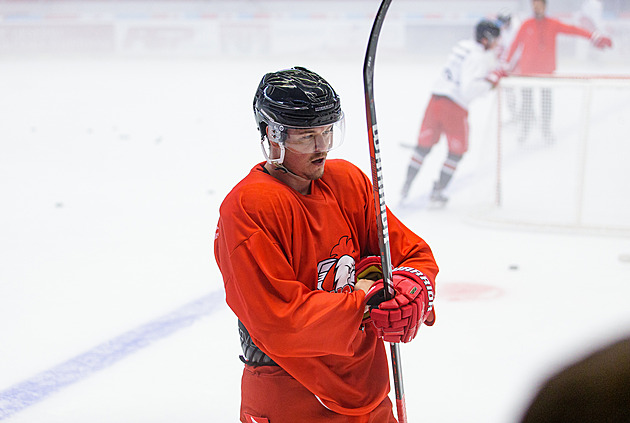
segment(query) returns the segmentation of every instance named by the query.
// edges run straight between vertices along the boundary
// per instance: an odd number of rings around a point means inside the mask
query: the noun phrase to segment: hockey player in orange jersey
[[[254,97],[254,112],[266,161],[255,165],[244,179],[234,187],[222,203],[214,244],[215,258],[223,276],[227,303],[238,317],[244,364],[242,380],[240,421],[245,422],[396,422],[389,397],[389,372],[384,342],[408,342],[414,339],[421,324],[432,325],[435,319],[433,304],[434,283],[438,268],[428,245],[387,210],[395,297],[384,302],[376,219],[371,181],[360,169],[345,160],[327,160],[327,153],[343,141],[344,119],[339,97],[328,83],[314,72],[297,67],[267,74],[262,79]]]
[[[519,75],[535,75],[542,76],[554,74],[556,67],[556,43],[558,34],[572,35],[590,39],[595,48],[603,49],[612,47],[612,40],[598,31],[592,31],[564,23],[559,20],[546,16],[547,0],[532,0],[533,17],[523,22],[507,53],[507,63],[516,63],[512,74]],[[519,142],[526,141],[534,121],[533,96],[531,87],[522,89],[521,121],[522,125]],[[544,87],[541,91],[541,109],[542,133],[545,141],[549,143],[554,142],[551,128],[552,112],[552,90]]]

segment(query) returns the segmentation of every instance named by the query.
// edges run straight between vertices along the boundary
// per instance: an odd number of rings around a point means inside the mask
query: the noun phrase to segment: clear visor
[[[345,117],[342,115],[341,119],[334,123],[326,125],[308,128],[290,127],[276,123],[272,123],[269,127],[271,134],[271,139],[275,142],[283,144],[285,148],[299,154],[309,154],[330,151],[340,146],[344,142],[345,128]]]

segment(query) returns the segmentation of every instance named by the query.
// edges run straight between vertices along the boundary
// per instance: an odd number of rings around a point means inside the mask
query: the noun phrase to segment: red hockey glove
[[[368,256],[361,259],[356,265],[355,272],[357,281],[361,279],[369,279],[375,281],[383,278],[381,260],[380,256]]]
[[[493,88],[497,86],[501,78],[508,76],[507,70],[506,72],[505,68],[499,67],[494,70],[487,75],[486,80],[491,83]]]
[[[610,48],[612,47],[612,39],[604,35],[597,31],[595,31],[591,36],[591,41],[594,46],[599,49]]]
[[[367,256],[358,263],[357,262],[355,270],[356,276],[355,289],[361,289],[367,292],[373,284],[366,284],[364,280],[377,281],[383,278],[381,260],[380,256]],[[369,319],[370,313],[370,309],[368,305],[366,305],[363,318],[365,324],[367,319]]]
[[[388,342],[410,342],[415,336],[421,323],[425,321],[432,310],[433,291],[430,281],[420,272],[411,268],[403,268],[393,273],[393,282],[395,293],[395,297],[384,302],[385,289],[383,280],[376,281],[366,295],[366,301],[370,309],[370,320],[381,337]]]

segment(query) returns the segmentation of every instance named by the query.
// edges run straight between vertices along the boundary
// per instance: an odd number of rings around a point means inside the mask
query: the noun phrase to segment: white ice
[[[262,73],[298,64],[313,68],[329,80],[340,92],[347,117],[346,144],[333,154],[350,160],[369,173],[360,54],[345,60],[136,60],[8,60],[1,62],[0,97],[0,194],[2,214],[0,221],[0,419],[11,423],[34,422],[234,422],[238,420],[241,361],[236,319],[224,302],[221,278],[214,261],[212,243],[220,200],[261,159],[251,108],[252,96]],[[630,332],[630,263],[618,259],[630,253],[629,238],[545,232],[477,225],[470,213],[489,199],[484,195],[493,188],[492,161],[484,142],[491,123],[486,113],[471,111],[471,151],[456,174],[448,207],[441,211],[427,210],[420,200],[399,206],[398,194],[410,154],[400,143],[412,144],[441,59],[429,61],[378,61],[376,68],[376,106],[383,152],[386,199],[396,214],[431,245],[441,269],[437,282],[437,323],[401,349],[409,421],[515,423],[540,383],[563,365]],[[446,151],[439,145],[412,189],[412,197],[426,197]],[[480,110],[492,100],[480,100]]]

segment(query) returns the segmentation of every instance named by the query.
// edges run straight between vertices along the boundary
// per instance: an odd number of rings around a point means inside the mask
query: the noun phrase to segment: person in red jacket
[[[546,16],[546,0],[532,0],[533,17],[523,22],[507,54],[506,62],[511,64],[514,58],[516,64],[512,74],[519,75],[539,75],[543,76],[553,74],[556,69],[556,40],[558,34],[564,34],[590,38],[594,46],[601,49],[613,46],[610,38],[596,31],[592,32],[583,28],[567,24],[555,19]],[[522,127],[519,141],[524,142],[528,136],[533,124],[534,117],[532,98],[533,94],[531,88],[525,88],[522,93]],[[552,113],[552,95],[549,87],[541,90],[541,111],[542,133],[546,141],[552,141],[551,125]]]
[[[338,94],[321,76],[304,68],[296,67],[264,75],[254,97],[254,112],[266,161],[255,165],[246,177],[237,184],[223,201],[214,242],[215,258],[223,277],[227,303],[238,318],[244,365],[241,389],[240,422],[396,422],[389,397],[389,372],[384,342],[410,342],[422,324],[432,325],[435,319],[433,304],[434,283],[438,270],[432,251],[425,241],[405,226],[387,209],[395,297],[385,302],[372,184],[361,170],[343,159],[327,160],[327,153],[343,141],[344,119]]]

